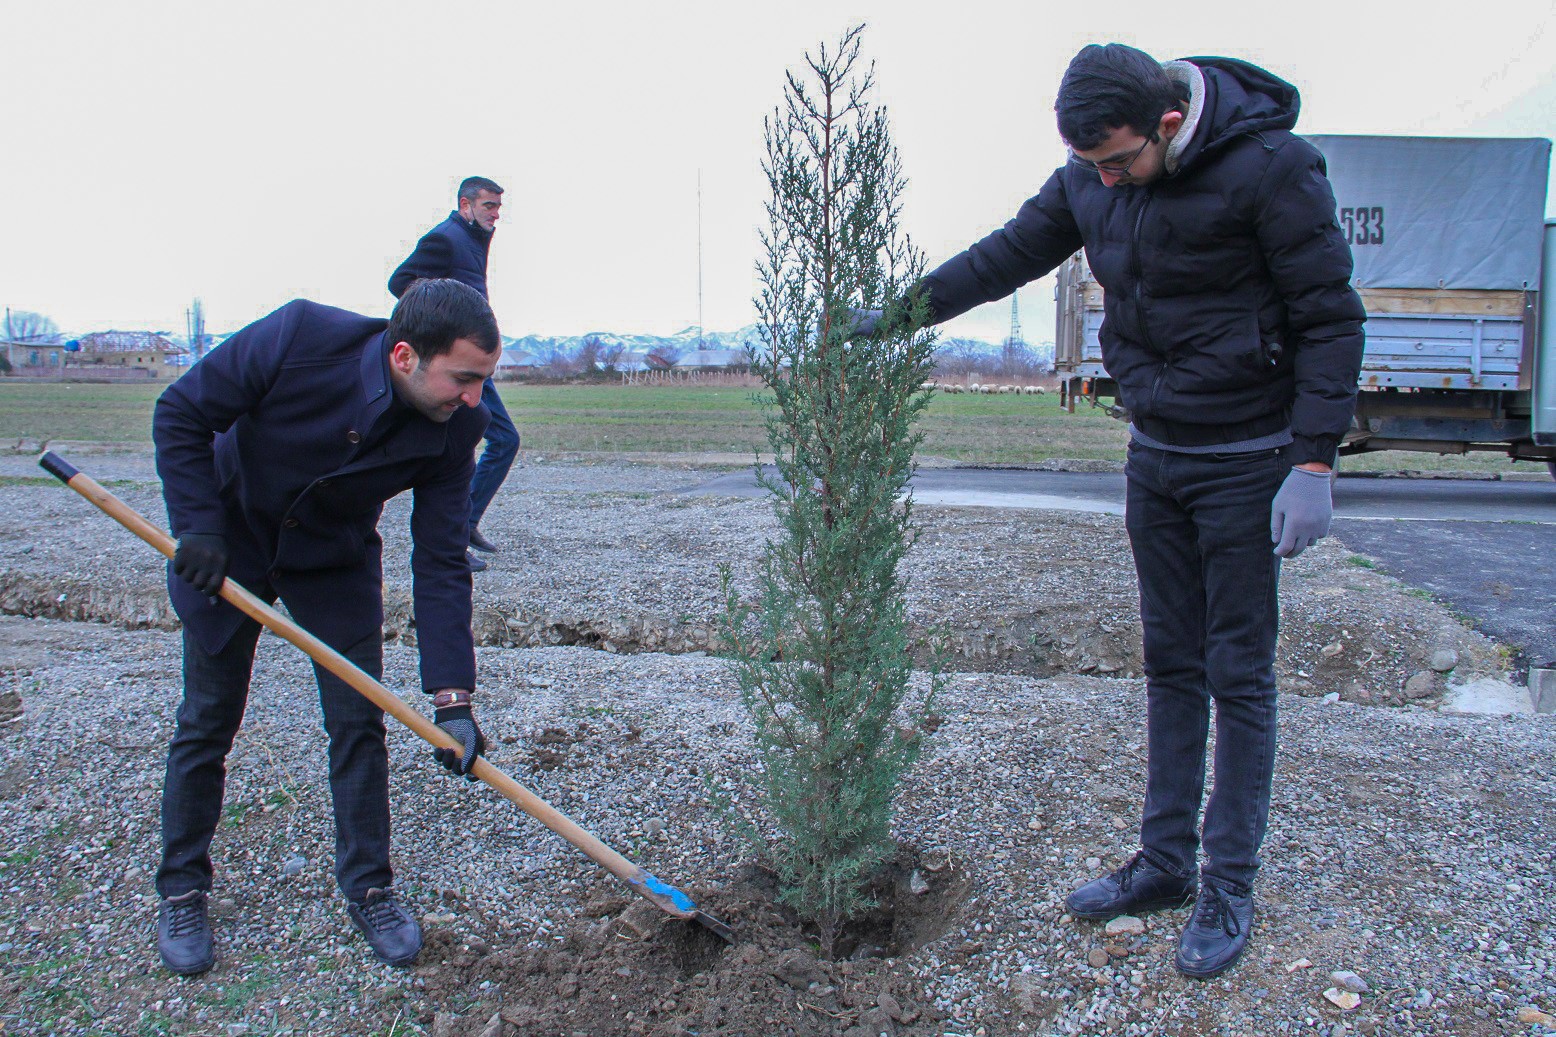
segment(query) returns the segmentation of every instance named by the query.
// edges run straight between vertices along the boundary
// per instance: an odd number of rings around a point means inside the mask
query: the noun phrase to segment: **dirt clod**
[[[514,1022],[519,1012],[534,1032],[664,1035],[687,1033],[744,1035],[763,1032],[780,1018],[800,1037],[834,1037],[856,1033],[918,1035],[940,1018],[908,970],[891,956],[913,950],[944,933],[953,923],[969,884],[968,874],[949,867],[933,891],[919,897],[902,891],[902,876],[920,865],[917,852],[902,850],[875,878],[878,905],[838,936],[839,961],[821,956],[818,941],[789,908],[777,903],[774,879],[758,869],[745,868],[728,888],[697,894],[701,907],[734,927],[738,942],[731,946],[698,924],[672,918],[637,900],[604,923],[582,914],[571,919],[559,936],[541,944],[490,953],[468,962],[448,935],[432,933],[418,974],[435,1002],[465,1006],[455,1037],[486,1037],[494,1020]],[[873,948],[872,956],[852,957],[861,946]]]

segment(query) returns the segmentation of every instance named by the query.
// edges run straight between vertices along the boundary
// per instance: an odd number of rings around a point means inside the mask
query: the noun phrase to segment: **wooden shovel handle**
[[[463,745],[351,661],[231,579],[225,579],[219,596],[277,635],[294,644],[317,663],[339,677],[432,746],[463,751]],[[697,915],[696,905],[682,892],[666,884],[615,851],[498,768],[478,757],[470,772],[666,912],[682,919]],[[176,549],[174,540],[102,486],[50,451],[39,460],[41,466],[170,560]]]

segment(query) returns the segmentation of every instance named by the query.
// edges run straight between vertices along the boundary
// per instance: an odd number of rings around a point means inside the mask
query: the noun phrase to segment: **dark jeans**
[[[226,770],[224,762],[243,718],[259,626],[249,620],[218,655],[207,654],[186,631],[184,637],[184,695],[169,752],[162,804],[163,856],[155,886],[162,897],[178,896],[195,889],[211,890],[213,869],[208,850],[221,816]],[[372,702],[332,674],[315,665],[326,732],[329,737],[329,773],[336,825],[336,879],[348,899],[360,901],[370,888],[386,888],[391,884],[387,754],[383,713]],[[375,678],[382,674],[381,635],[376,632],[354,645],[337,649]]]
[[[1141,846],[1156,865],[1186,878],[1195,872],[1201,840],[1207,858],[1202,875],[1235,892],[1247,893],[1259,868],[1258,852],[1267,825],[1276,743],[1277,716],[1274,659],[1277,632],[1279,559],[1273,554],[1269,531],[1271,502],[1290,468],[1279,449],[1248,454],[1200,455],[1164,452],[1131,443],[1127,466],[1126,522],[1139,580],[1148,704],[1148,775],[1141,829]],[[1214,700],[1217,732],[1212,793],[1205,808],[1202,841],[1195,832],[1204,785],[1210,701]]]
[[[502,402],[492,379],[487,379],[483,385],[482,400],[491,413],[491,420],[485,434],[485,446],[472,478],[471,494],[470,529],[476,527],[508,474],[520,445],[520,437]]]

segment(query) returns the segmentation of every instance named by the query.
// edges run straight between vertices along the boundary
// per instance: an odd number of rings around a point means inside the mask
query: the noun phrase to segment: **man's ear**
[[[389,356],[391,368],[402,375],[409,375],[419,366],[419,357],[409,342],[401,340],[392,347]]]
[[[1161,119],[1159,132],[1166,140],[1172,140],[1181,128],[1185,118],[1183,113],[1175,109],[1165,114]]]

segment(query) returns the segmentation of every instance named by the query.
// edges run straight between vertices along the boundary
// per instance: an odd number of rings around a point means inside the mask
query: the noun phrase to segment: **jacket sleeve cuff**
[[[982,301],[964,254],[952,258],[925,277],[920,284],[928,296],[931,323],[937,325],[968,312]]]
[[[1287,459],[1292,466],[1313,462],[1319,462],[1334,467],[1337,456],[1339,437],[1330,435],[1316,436],[1308,436],[1297,434],[1287,449]]]

